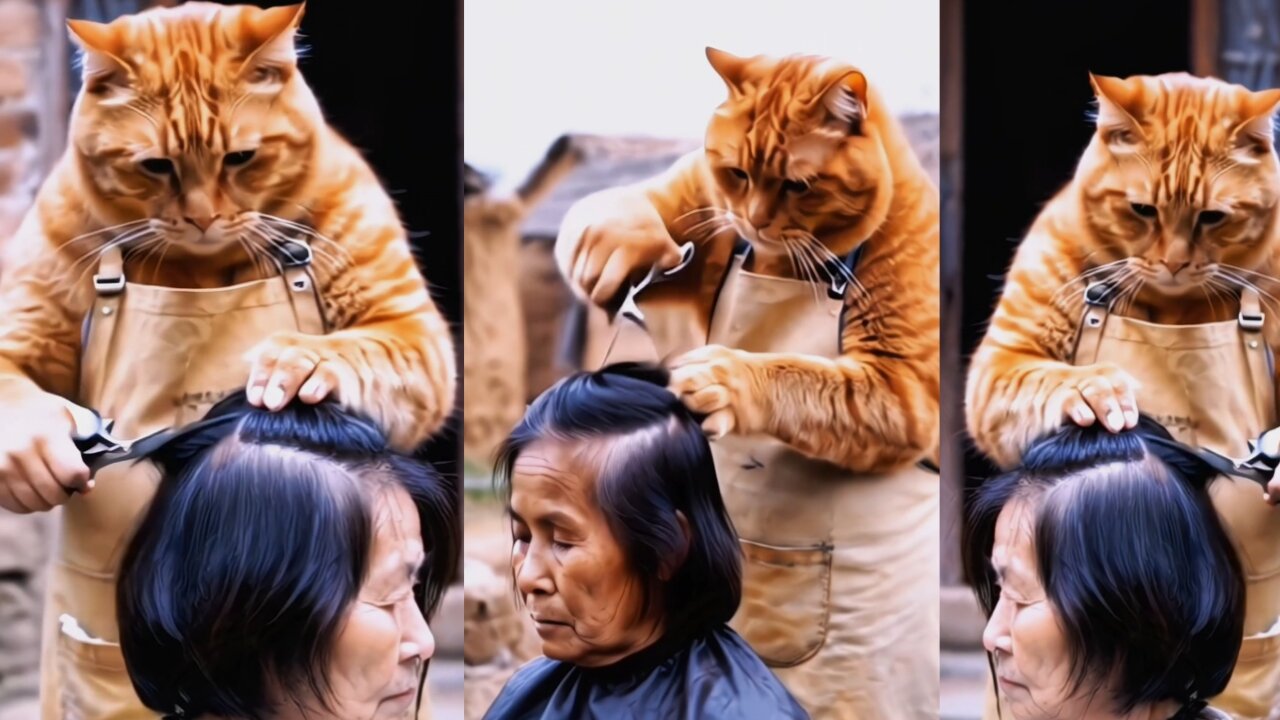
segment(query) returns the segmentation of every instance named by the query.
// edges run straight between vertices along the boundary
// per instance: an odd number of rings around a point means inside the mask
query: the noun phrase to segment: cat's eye
[[[745,171],[740,168],[735,167],[731,167],[727,169],[731,175],[737,179],[744,181],[748,179],[748,175]]]
[[[798,195],[806,193],[810,190],[810,186],[807,182],[792,180],[785,180],[782,184],[782,189],[785,193]]]
[[[172,161],[166,158],[149,158],[141,161],[140,166],[147,173],[158,176],[165,176],[172,175],[175,170]]]
[[[1197,225],[1204,227],[1211,227],[1219,224],[1225,220],[1227,216],[1225,212],[1206,210],[1199,213],[1197,217]]]
[[[224,165],[230,167],[235,167],[244,165],[251,161],[255,155],[254,149],[227,153],[224,157]]]
[[[1144,218],[1151,219],[1156,217],[1158,213],[1155,206],[1138,203],[1131,203],[1130,206],[1133,212],[1139,216]]]

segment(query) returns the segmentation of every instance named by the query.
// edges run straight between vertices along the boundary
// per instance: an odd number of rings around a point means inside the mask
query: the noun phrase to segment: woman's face
[[[553,441],[540,441],[523,450],[515,463],[512,481],[511,508],[513,539],[512,563],[517,585],[541,639],[544,656],[582,666],[604,666],[640,650],[657,639],[663,629],[657,611],[641,616],[643,597],[639,578],[633,573],[595,498],[596,462],[601,455],[586,448]]]
[[[416,702],[420,666],[434,653],[434,639],[412,592],[425,556],[418,513],[409,495],[401,487],[389,486],[378,492],[374,504],[375,535],[366,579],[336,639],[327,674],[331,686],[330,711],[305,716],[351,720],[387,720],[409,717]]]
[[[1066,641],[1057,612],[1048,601],[1040,580],[1031,530],[1036,507],[1030,500],[1015,499],[1007,504],[998,517],[991,561],[1000,585],[1000,597],[983,634],[983,644],[995,661],[998,690],[1004,714],[1018,720],[1037,720],[1053,718],[1081,718],[1106,707],[1108,693],[1089,693],[1092,684],[1086,682],[1080,693],[1071,694],[1070,660]]]

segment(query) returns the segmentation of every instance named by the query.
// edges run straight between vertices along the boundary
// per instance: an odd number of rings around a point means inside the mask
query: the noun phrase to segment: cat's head
[[[1096,133],[1077,170],[1084,218],[1103,247],[1082,249],[1094,252],[1092,264],[1114,262],[1154,291],[1175,296],[1194,290],[1198,295],[1206,284],[1231,284],[1232,266],[1249,270],[1258,267],[1273,249],[1277,203],[1280,198],[1280,167],[1273,144],[1273,113],[1280,102],[1280,90],[1254,92],[1240,86],[1180,73],[1122,78],[1090,75],[1098,102]]]
[[[707,58],[728,87],[729,97],[715,110],[705,137],[705,154],[738,232],[760,252],[784,253],[784,244],[801,245],[817,243],[834,255],[845,255],[883,223],[891,200],[892,176],[874,115],[887,111],[876,103],[863,74],[852,66],[823,57],[803,56],[742,58],[708,47]]]
[[[314,97],[299,74],[294,39],[303,11],[302,5],[264,9],[196,2],[121,17],[107,24],[78,20],[68,22],[72,38],[82,50],[83,84],[72,114],[71,138],[93,215],[107,225],[150,219],[136,236],[163,239],[198,256],[215,253],[247,234],[258,212],[298,218],[297,192],[307,178],[322,117]]]

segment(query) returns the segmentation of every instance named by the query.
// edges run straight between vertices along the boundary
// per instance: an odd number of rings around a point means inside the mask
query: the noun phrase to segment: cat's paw
[[[1099,422],[1112,433],[1135,427],[1138,422],[1137,392],[1141,386],[1130,374],[1109,362],[1077,367],[1065,372],[1049,395],[1051,407],[1060,409],[1059,421],[1068,421],[1086,427]]]
[[[276,333],[254,347],[246,356],[252,366],[246,388],[248,403],[274,411],[282,408],[296,397],[306,403],[315,404],[331,396],[337,397],[339,378],[336,365],[338,361],[325,349],[323,337],[287,331]]]
[[[605,192],[584,199],[566,220],[562,232],[576,233],[572,261],[566,268],[568,284],[582,297],[597,305],[607,305],[616,300],[632,283],[637,282],[654,266],[664,270],[676,267],[682,261],[682,253],[668,232],[660,215],[643,196],[633,198],[630,194]]]
[[[707,345],[684,354],[671,363],[669,387],[691,411],[706,415],[702,427],[710,437],[719,438],[731,433],[750,434],[764,431],[766,420],[762,400],[756,391],[758,374],[753,353],[717,345]]]

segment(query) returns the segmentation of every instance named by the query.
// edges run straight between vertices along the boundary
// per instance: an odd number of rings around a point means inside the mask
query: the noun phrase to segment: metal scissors
[[[692,242],[687,242],[680,246],[681,258],[680,262],[672,268],[664,270],[655,264],[649,270],[647,274],[642,280],[631,287],[616,313],[619,318],[623,318],[644,327],[644,314],[638,304],[636,299],[641,292],[651,285],[676,274],[682,270],[692,261],[694,254],[694,246]],[[607,363],[621,333],[615,332],[603,356],[603,363]]]
[[[1265,431],[1257,439],[1249,441],[1248,446],[1251,454],[1242,458],[1234,458],[1203,447],[1202,455],[1208,463],[1223,473],[1237,476],[1255,481],[1265,489],[1280,465],[1280,427]]]
[[[166,429],[136,440],[125,440],[114,434],[114,420],[105,418],[95,410],[64,400],[66,408],[73,420],[74,426],[72,438],[83,460],[90,470],[91,477],[108,465],[132,459],[137,456],[133,449],[139,442],[169,431]]]

